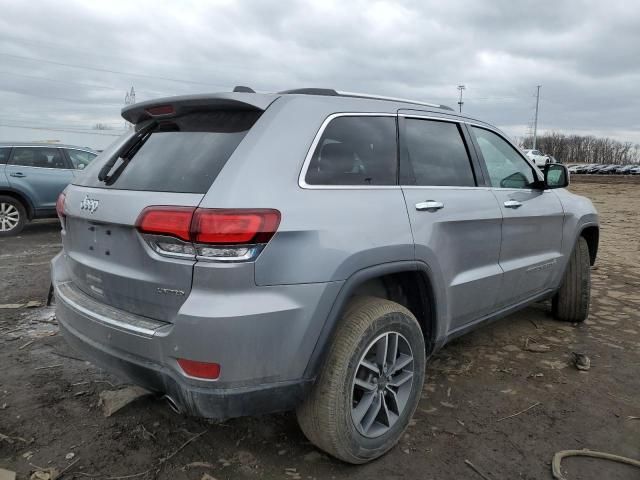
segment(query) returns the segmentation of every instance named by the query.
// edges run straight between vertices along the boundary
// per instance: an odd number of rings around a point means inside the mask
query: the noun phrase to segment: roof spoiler
[[[237,92],[235,93],[223,93],[204,95],[193,95],[169,97],[133,104],[123,108],[121,114],[124,119],[133,124],[138,124],[152,118],[158,119],[169,118],[189,112],[203,109],[230,110],[264,111],[279,95],[257,95],[247,92]]]

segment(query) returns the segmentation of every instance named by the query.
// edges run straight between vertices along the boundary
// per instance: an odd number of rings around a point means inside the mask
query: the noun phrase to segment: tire
[[[590,259],[587,241],[584,237],[580,237],[573,251],[566,270],[564,276],[562,284],[558,292],[554,296],[552,300],[552,312],[555,318],[559,320],[571,322],[582,322],[588,317],[590,300],[591,279],[590,278]]]
[[[404,307],[394,302],[374,297],[357,297],[349,304],[336,332],[326,361],[309,395],[297,410],[298,423],[308,439],[319,448],[331,455],[348,463],[362,464],[381,456],[396,444],[406,429],[420,399],[425,373],[425,345],[421,328],[413,314]],[[395,342],[397,354],[393,355],[393,347],[386,349],[386,359],[395,358],[379,382],[374,379],[376,375],[370,366],[376,361],[370,355],[380,351],[381,345],[392,346]],[[376,390],[367,390],[359,385],[354,385],[357,374],[359,382]],[[407,354],[412,355],[412,361],[407,363]],[[367,409],[370,398],[373,409]],[[380,409],[375,416],[377,404]],[[362,419],[357,425],[356,417]],[[366,367],[360,362],[368,362]],[[394,372],[394,366],[400,368]]]
[[[26,210],[22,203],[18,200],[12,197],[6,196],[0,196],[0,237],[14,236],[20,233],[24,227],[27,219]]]

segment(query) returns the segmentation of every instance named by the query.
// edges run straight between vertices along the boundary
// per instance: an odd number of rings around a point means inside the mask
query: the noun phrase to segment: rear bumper
[[[317,339],[316,328],[321,328],[325,318],[316,326],[319,307],[333,291],[329,284],[308,284],[303,299],[310,296],[317,299],[312,312],[303,309],[283,292],[275,292],[284,296],[275,312],[261,312],[250,315],[231,318],[218,318],[213,311],[207,319],[179,314],[174,323],[165,323],[112,308],[85,294],[72,284],[66,273],[64,254],[59,254],[52,262],[52,272],[56,301],[56,315],[62,332],[68,343],[94,363],[126,380],[155,392],[168,395],[187,414],[218,419],[289,410],[299,404],[313,380],[296,374],[297,370],[303,372]],[[198,380],[185,375],[177,364],[176,357],[221,363],[221,377],[215,381]],[[273,332],[266,334],[264,329],[275,329],[287,338],[287,343],[274,342]],[[292,301],[291,308],[281,308],[287,297]],[[296,284],[292,294],[301,294]],[[284,368],[283,360],[288,360],[289,368]],[[238,305],[238,311],[243,312],[242,305]],[[188,299],[184,307],[189,311]]]
[[[221,420],[234,417],[290,410],[296,407],[303,398],[311,382],[307,381],[286,382],[249,387],[229,388],[204,387],[188,384],[172,371],[142,358],[136,358],[93,341],[70,326],[69,322],[61,319],[68,319],[70,312],[62,313],[66,308],[63,298],[57,297],[57,313],[61,330],[66,340],[73,348],[95,364],[134,384],[139,385],[153,392],[167,395],[185,414]]]

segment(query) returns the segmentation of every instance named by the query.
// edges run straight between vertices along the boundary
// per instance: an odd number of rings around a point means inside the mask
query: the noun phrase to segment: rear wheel
[[[587,241],[584,237],[580,237],[573,251],[566,270],[561,287],[552,300],[552,312],[555,318],[565,321],[574,322],[583,322],[588,316],[589,311],[591,280],[590,279],[590,259]]]
[[[297,414],[300,427],[311,442],[333,456],[350,463],[361,464],[381,456],[396,444],[407,427],[419,401],[424,379],[425,365],[425,345],[421,329],[415,317],[404,307],[394,302],[374,297],[357,297],[349,306],[336,332],[327,361],[309,396],[298,409]]]
[[[16,235],[21,232],[26,221],[26,211],[21,202],[12,197],[6,196],[0,196],[0,237]]]

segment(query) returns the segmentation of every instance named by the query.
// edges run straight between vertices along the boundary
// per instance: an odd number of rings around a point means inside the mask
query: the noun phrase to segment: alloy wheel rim
[[[351,416],[354,424],[359,433],[368,438],[373,438],[381,436],[391,429],[401,417],[407,406],[413,385],[414,369],[414,359],[410,344],[403,335],[392,331],[381,334],[368,345],[357,366],[351,387]]]
[[[20,219],[20,215],[18,209],[13,205],[9,203],[4,202],[0,204],[0,231],[9,231],[14,229],[18,224]]]

